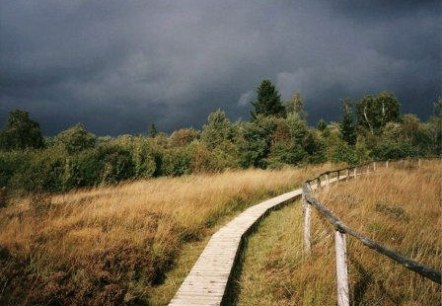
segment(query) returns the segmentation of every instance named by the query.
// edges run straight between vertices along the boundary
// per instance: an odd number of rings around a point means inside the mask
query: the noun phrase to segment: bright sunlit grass
[[[442,270],[441,195],[442,167],[439,161],[425,161],[421,168],[408,164],[378,170],[376,174],[341,183],[324,190],[318,194],[320,200],[351,227],[415,260],[437,269]],[[260,224],[256,233],[249,238],[239,281],[238,305],[336,305],[336,295],[334,237],[334,229],[313,208],[313,234],[312,257],[304,258],[302,251],[302,212],[300,204],[293,204],[273,213]],[[350,294],[352,305],[438,305],[441,295],[440,286],[420,276],[365,247],[359,241],[347,236],[349,265]]]
[[[4,289],[0,299],[0,303],[42,303],[56,302],[67,304],[82,301],[92,304],[107,301],[117,304],[124,301],[128,303],[145,302],[152,298],[157,304],[165,304],[172,297],[186,273],[198,256],[199,252],[193,252],[184,246],[194,244],[202,250],[204,238],[212,233],[214,228],[248,206],[301,185],[304,180],[326,168],[324,167],[290,168],[274,171],[252,170],[156,179],[122,184],[118,186],[76,191],[65,194],[45,197],[37,196],[15,200],[6,208],[0,210],[0,246],[1,250],[0,285]],[[166,280],[164,274],[171,270]],[[183,247],[186,251],[180,257]]]

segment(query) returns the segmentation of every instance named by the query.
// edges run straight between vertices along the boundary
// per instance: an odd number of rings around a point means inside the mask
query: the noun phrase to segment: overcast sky
[[[181,127],[200,128],[211,111],[222,107],[232,120],[249,118],[250,103],[261,79],[271,79],[286,100],[297,90],[304,96],[311,125],[322,117],[328,120],[339,120],[340,99],[347,96],[357,99],[364,95],[384,90],[394,91],[402,104],[402,112],[413,112],[426,120],[431,113],[432,104],[441,94],[441,1],[323,0],[288,1],[228,1],[222,0],[180,1],[60,0],[0,0],[0,126],[4,125],[8,111],[17,108],[27,110],[40,124],[46,135],[52,135],[78,122],[84,123],[88,129],[99,135],[145,132],[148,125],[155,123],[160,130],[169,131]]]

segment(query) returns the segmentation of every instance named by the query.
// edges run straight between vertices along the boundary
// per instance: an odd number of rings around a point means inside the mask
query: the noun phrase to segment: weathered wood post
[[[376,171],[376,163],[374,160],[373,165],[373,171]]]
[[[350,178],[350,171],[347,167],[346,174],[346,180],[348,181]]]
[[[311,207],[309,203],[307,202],[306,197],[306,192],[308,192],[310,188],[308,186],[309,183],[305,183],[303,188],[302,197],[303,208],[304,222],[304,233],[303,237],[304,241],[304,254],[308,256],[310,256],[311,252]]]
[[[339,306],[349,306],[349,293],[348,280],[347,259],[346,240],[345,233],[336,230],[335,235],[335,243],[336,261],[337,283],[337,300]]]
[[[389,160],[386,160],[386,164],[385,165],[387,169],[389,166]]]
[[[420,169],[421,165],[421,160],[419,157],[418,162],[418,166]]]
[[[353,177],[356,178],[357,174],[357,168],[356,166],[353,170]]]
[[[367,176],[370,172],[370,166],[371,165],[367,164],[367,172],[366,170]]]

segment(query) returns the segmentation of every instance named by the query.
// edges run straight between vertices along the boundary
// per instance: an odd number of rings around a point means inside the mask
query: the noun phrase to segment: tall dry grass
[[[0,210],[0,304],[87,304],[91,305],[114,304],[147,304],[149,300],[149,288],[164,281],[164,273],[169,270],[186,242],[198,240],[206,236],[214,225],[224,221],[250,205],[260,200],[283,192],[300,185],[305,179],[324,168],[311,167],[302,169],[285,169],[276,171],[252,170],[157,179],[122,184],[118,186],[75,191],[70,193],[46,197],[37,195],[22,199],[15,199],[7,207]]]
[[[396,166],[392,165],[387,169],[380,169],[374,174],[332,186],[317,193],[318,198],[347,224],[357,230],[415,260],[437,269],[442,270],[441,184],[442,180],[442,167],[440,161],[425,161],[419,169],[416,164],[408,163]],[[309,259],[304,256],[302,250],[302,212],[300,206],[293,205],[271,214],[268,219],[264,220],[256,233],[249,239],[239,283],[240,292],[237,305],[336,305],[336,285],[334,239],[334,228],[313,209],[313,236],[312,254]],[[441,287],[367,248],[354,238],[347,236],[347,242],[351,305],[439,305],[441,301]]]

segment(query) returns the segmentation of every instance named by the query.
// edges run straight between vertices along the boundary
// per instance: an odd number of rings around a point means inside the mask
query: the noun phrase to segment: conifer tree
[[[285,113],[285,109],[281,102],[280,94],[270,80],[263,80],[259,86],[257,90],[257,100],[252,102],[254,109],[251,113],[253,121],[258,115],[280,117],[284,117]]]
[[[157,129],[156,128],[155,124],[152,123],[149,129],[149,136],[153,138],[155,138],[158,133]]]
[[[357,136],[356,134],[356,130],[353,118],[353,110],[349,99],[347,97],[343,102],[343,116],[342,120],[340,124],[341,138],[345,141],[350,145],[355,145]]]

